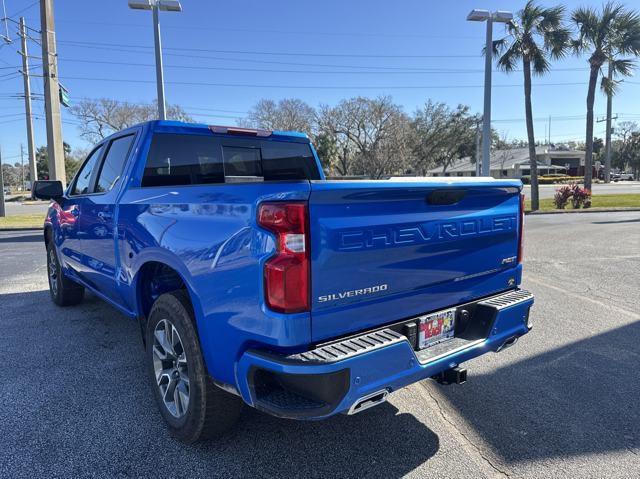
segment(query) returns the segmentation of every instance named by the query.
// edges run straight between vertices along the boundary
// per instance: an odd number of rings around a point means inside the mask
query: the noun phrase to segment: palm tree
[[[498,58],[498,67],[506,72],[514,72],[521,60],[524,82],[526,124],[530,163],[531,187],[531,205],[533,211],[539,209],[538,178],[531,95],[531,82],[532,74],[540,76],[548,72],[550,67],[550,59],[559,59],[566,54],[570,41],[570,31],[563,25],[564,7],[560,6],[545,8],[537,5],[533,0],[529,0],[523,9],[519,11],[514,19],[506,25],[508,35],[504,38],[493,42],[493,55]]]
[[[612,71],[612,76],[629,76],[632,72],[634,61],[630,59],[622,59],[617,57],[627,55],[636,56],[640,55],[640,18],[637,12],[625,9],[622,5],[610,2],[603,6],[601,12],[589,7],[577,8],[572,15],[572,20],[578,28],[578,37],[571,43],[577,54],[589,53],[588,62],[590,67],[590,71],[587,100],[586,142],[585,165],[585,188],[590,191],[592,184],[593,136],[594,115],[593,108],[598,77],[602,75],[602,86],[606,93],[613,93],[617,82],[608,80],[603,74],[603,65],[608,62]]]

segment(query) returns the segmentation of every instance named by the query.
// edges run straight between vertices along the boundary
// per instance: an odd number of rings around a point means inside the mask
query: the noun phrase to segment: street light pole
[[[158,116],[160,120],[166,120],[166,108],[165,104],[164,81],[163,69],[162,52],[160,29],[158,2],[153,7],[154,36],[155,46],[156,75],[157,87]]]
[[[161,121],[166,119],[166,107],[164,85],[163,65],[159,15],[159,10],[168,11],[181,12],[182,8],[179,0],[128,0],[129,8],[141,10],[152,10],[152,15],[154,27],[155,58],[156,64],[157,99],[158,107],[158,117]]]
[[[502,11],[492,12],[485,10],[473,9],[467,17],[467,21],[486,21],[485,62],[484,99],[483,126],[482,151],[482,168],[481,172],[482,176],[490,176],[490,159],[491,137],[491,93],[492,71],[492,30],[494,22],[507,23],[512,20],[513,16],[511,12]]]
[[[486,21],[485,67],[484,82],[484,101],[482,153],[482,176],[490,176],[490,159],[491,137],[491,95],[492,73],[492,35],[493,21],[491,15]]]

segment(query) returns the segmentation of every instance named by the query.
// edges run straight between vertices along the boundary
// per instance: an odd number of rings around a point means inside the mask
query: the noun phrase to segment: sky
[[[430,99],[454,106],[468,104],[473,112],[483,111],[484,62],[481,52],[485,36],[485,24],[464,20],[472,8],[518,11],[526,2],[510,0],[493,1],[471,0],[440,1],[414,0],[387,2],[376,0],[327,0],[320,2],[277,0],[272,2],[237,0],[231,2],[196,0],[182,0],[183,13],[161,12],[167,102],[181,105],[196,121],[209,124],[234,124],[260,99],[300,98],[312,105],[335,104],[345,97],[389,95],[410,114]],[[151,11],[129,10],[126,0],[56,0],[54,9],[58,49],[60,82],[69,90],[72,102],[85,98],[108,98],[138,102],[152,102],[156,95]],[[536,138],[545,138],[551,116],[551,141],[584,140],[588,65],[585,58],[569,57],[553,63],[551,73],[533,81],[533,102]],[[11,43],[0,46],[0,145],[5,163],[20,161],[20,144],[27,146],[23,100],[13,96],[22,93],[22,77],[15,72],[21,67],[20,46],[15,23],[8,22]],[[522,73],[493,72],[492,127],[510,138],[526,138]],[[29,52],[32,65],[40,65],[41,49],[37,41],[40,27],[38,2],[31,0],[5,0],[7,15],[15,20],[23,15],[30,30]],[[640,119],[640,80],[634,77],[627,79],[614,99],[613,110],[619,121]],[[76,119],[63,107],[63,139],[75,148],[85,148],[90,145],[80,138]],[[36,146],[46,144],[42,101],[34,101]],[[562,1],[569,11],[580,5],[602,6],[600,1]],[[604,116],[606,98],[598,91],[595,108],[597,118]],[[42,94],[42,77],[32,77],[32,91]],[[494,25],[494,39],[504,36],[503,25]],[[604,136],[604,122],[596,124],[595,136]]]

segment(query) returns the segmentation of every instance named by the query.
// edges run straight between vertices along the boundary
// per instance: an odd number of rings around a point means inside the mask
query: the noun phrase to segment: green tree
[[[620,150],[620,155],[625,168],[630,168],[632,171],[636,180],[639,176],[640,166],[640,132],[633,132],[627,141]]]
[[[498,58],[498,67],[507,72],[514,72],[521,61],[524,77],[525,108],[527,135],[530,161],[531,181],[531,205],[533,211],[539,209],[538,175],[532,107],[531,82],[532,74],[542,76],[550,70],[550,60],[561,58],[566,54],[570,41],[570,31],[563,25],[564,7],[560,6],[549,8],[539,6],[533,0],[529,0],[523,9],[519,11],[514,19],[506,25],[508,36],[493,42],[493,55]]]
[[[319,133],[315,139],[315,145],[316,151],[321,162],[322,166],[325,171],[330,171],[334,169],[339,157],[338,150],[335,137],[326,133]]]
[[[69,144],[64,141],[63,145],[65,160],[65,164],[66,180],[68,184],[71,181],[79,168],[84,158],[83,152],[73,152]],[[49,179],[48,151],[46,146],[41,146],[36,149],[36,160],[38,176],[39,180]]]
[[[591,7],[582,7],[575,10],[572,15],[572,20],[578,28],[578,37],[571,43],[577,55],[588,54],[588,61],[590,69],[588,90],[586,102],[587,106],[585,168],[585,189],[591,189],[592,183],[592,171],[594,148],[593,130],[594,126],[594,116],[593,109],[598,78],[602,76],[602,86],[605,91],[614,92],[616,81],[609,82],[603,72],[603,65],[608,62],[614,76],[630,76],[634,65],[633,59],[618,57],[623,56],[640,56],[640,18],[636,12],[625,8],[619,4],[608,2],[598,11]]]

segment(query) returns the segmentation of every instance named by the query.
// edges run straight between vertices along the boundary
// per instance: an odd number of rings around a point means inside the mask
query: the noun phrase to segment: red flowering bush
[[[557,189],[553,200],[556,209],[564,209],[568,203],[573,193],[571,188],[568,184]]]
[[[571,201],[572,206],[574,209],[585,208],[591,208],[591,194],[590,190],[583,188],[578,183],[574,183],[569,185],[565,185],[557,189],[553,200],[554,204],[557,209],[565,209],[566,205]]]
[[[571,185],[572,193],[571,201],[574,209],[585,208],[589,208],[591,205],[591,194],[590,190],[581,187],[577,184]]]

